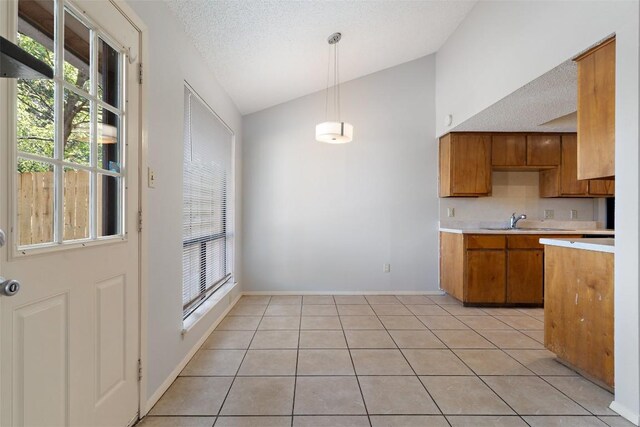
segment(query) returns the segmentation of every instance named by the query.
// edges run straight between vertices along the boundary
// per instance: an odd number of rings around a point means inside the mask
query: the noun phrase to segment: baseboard
[[[623,405],[618,402],[614,400],[610,405],[610,409],[617,413],[621,416],[637,426],[640,425],[640,414],[637,413],[630,410]]]
[[[187,364],[203,344],[208,337],[240,299],[243,293],[239,292],[238,296],[229,305],[224,311],[212,324],[199,340],[195,344],[166,379],[146,402],[143,415],[141,413],[141,418],[146,415],[162,396],[176,379]]]
[[[429,295],[440,296],[445,294],[444,291],[436,291],[243,291],[242,295]]]

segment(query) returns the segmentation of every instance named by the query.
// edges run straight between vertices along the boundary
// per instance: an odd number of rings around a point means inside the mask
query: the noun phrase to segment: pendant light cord
[[[331,45],[328,46],[327,65],[327,78],[326,89],[325,110],[325,121],[329,121],[328,110],[329,95],[330,75],[331,51]]]
[[[341,118],[340,103],[340,91],[339,68],[339,62],[338,41],[333,44],[333,61],[334,65],[333,76],[333,109],[332,113],[336,118],[339,123]],[[331,44],[329,44],[329,49],[327,65],[327,83],[325,97],[325,120],[329,122],[329,99],[331,87]]]

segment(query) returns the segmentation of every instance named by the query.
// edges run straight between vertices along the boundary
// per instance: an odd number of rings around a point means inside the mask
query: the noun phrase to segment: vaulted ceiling
[[[326,38],[336,30],[344,35],[340,44],[340,81],[347,81],[436,52],[473,7],[475,1],[432,0],[428,1],[329,1],[319,0],[297,1],[241,0],[235,1],[185,0],[165,0],[169,7],[182,23],[186,32],[242,114],[248,114],[325,88],[327,83],[327,69],[329,49]]]

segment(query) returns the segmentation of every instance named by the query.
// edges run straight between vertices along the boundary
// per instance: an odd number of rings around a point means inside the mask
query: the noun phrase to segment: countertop
[[[438,231],[459,234],[529,234],[538,235],[542,234],[563,235],[574,235],[578,234],[587,235],[602,235],[604,236],[615,235],[615,231],[607,229],[583,229],[579,230],[557,229],[539,228],[541,229],[527,228],[505,229],[475,228],[447,228],[441,227]]]
[[[611,238],[591,238],[569,239],[555,239],[543,238],[539,240],[543,245],[556,246],[577,249],[594,251],[610,253],[614,253],[615,249],[615,239]]]

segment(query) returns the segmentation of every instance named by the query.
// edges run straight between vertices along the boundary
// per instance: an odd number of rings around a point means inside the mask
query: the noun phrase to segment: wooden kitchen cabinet
[[[543,237],[577,238],[581,235],[566,235],[560,236],[532,234],[468,234],[440,232],[440,285],[443,290],[466,305],[486,306],[542,305],[544,294],[544,248],[538,241]]]
[[[614,387],[614,254],[610,253],[554,246],[545,246],[545,312],[544,339],[545,347],[553,352],[564,362],[576,368],[582,373],[610,388]]]
[[[615,175],[615,75],[616,45],[614,37],[576,58],[578,74],[577,131],[578,136],[577,149],[578,179],[610,178]]]
[[[544,255],[543,246],[539,242],[541,235],[508,235],[507,240],[507,286],[506,301],[510,304],[532,304],[541,305],[543,302],[543,265]]]
[[[468,197],[487,196],[491,194],[491,136],[487,134],[469,133],[450,133],[440,138],[439,169],[439,197],[448,197],[457,196]]]
[[[506,279],[505,275],[506,259],[506,252],[503,250],[491,250],[483,249],[481,250],[467,250],[465,276],[466,274],[466,287],[465,302],[472,303],[503,304],[505,301]]]
[[[527,134],[521,133],[507,134],[507,133],[492,134],[492,166],[497,170],[537,170],[551,168],[560,164],[561,158],[561,150],[560,135],[554,134]]]
[[[576,134],[563,134],[561,140],[561,163],[559,167],[552,169],[545,170],[540,172],[540,182],[539,189],[540,197],[609,197],[614,196],[614,180],[578,180],[577,175],[577,138]]]
[[[556,166],[560,165],[561,159],[561,140],[559,135],[547,134],[534,134],[532,135],[527,135],[527,166]]]
[[[615,180],[599,180],[593,179],[589,181],[589,194],[592,196],[607,197],[611,197],[615,195]]]
[[[527,142],[526,135],[522,134],[494,134],[492,137],[492,166],[497,167],[503,167],[526,166],[527,162]]]

